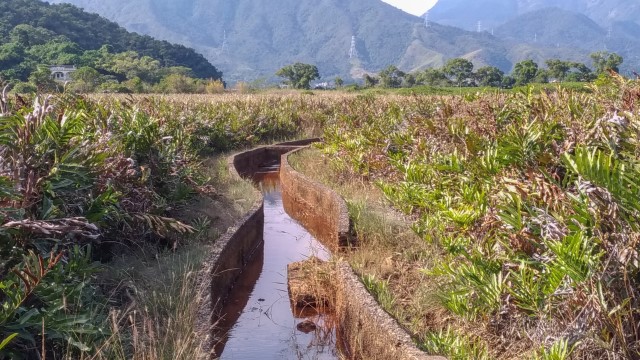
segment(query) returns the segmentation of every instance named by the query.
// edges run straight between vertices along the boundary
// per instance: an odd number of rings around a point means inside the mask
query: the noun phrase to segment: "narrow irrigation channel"
[[[224,308],[225,317],[219,326],[226,331],[226,335],[216,348],[216,352],[224,360],[281,359],[339,359],[339,354],[335,344],[336,333],[332,314],[313,311],[296,311],[290,300],[287,284],[287,265],[313,257],[323,260],[329,259],[331,253],[285,212],[283,205],[278,171],[280,164],[272,163],[262,167],[254,174],[254,180],[264,195],[264,246],[260,248],[250,264],[246,267],[232,291]]]

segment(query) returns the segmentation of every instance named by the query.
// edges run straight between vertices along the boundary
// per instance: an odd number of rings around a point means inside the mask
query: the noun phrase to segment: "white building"
[[[50,69],[52,78],[56,81],[62,81],[60,82],[68,81],[72,81],[71,74],[78,69],[73,65],[53,65],[48,68]]]

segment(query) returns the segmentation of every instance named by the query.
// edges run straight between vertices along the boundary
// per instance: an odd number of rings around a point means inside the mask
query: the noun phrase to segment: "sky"
[[[438,0],[383,0],[383,1],[414,15],[420,16],[432,7]]]

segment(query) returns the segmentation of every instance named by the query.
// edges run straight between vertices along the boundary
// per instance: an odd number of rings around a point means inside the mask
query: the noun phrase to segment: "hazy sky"
[[[383,1],[403,10],[409,13],[419,16],[423,14],[435,4],[438,0],[383,0]]]

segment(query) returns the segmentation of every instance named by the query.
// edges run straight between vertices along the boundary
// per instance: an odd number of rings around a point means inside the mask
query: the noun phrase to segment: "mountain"
[[[115,0],[105,1],[83,0],[69,0],[74,4],[118,22],[128,29],[196,48],[210,60],[220,65],[227,78],[238,79],[272,76],[278,68],[295,61],[315,63],[323,74],[348,74],[361,66],[367,69],[377,69],[398,62],[412,41],[412,29],[419,19],[379,1],[356,1],[324,0],[313,1],[279,0],[277,4],[267,0]],[[359,64],[352,64],[348,56],[352,36],[356,36]]]
[[[495,35],[504,39],[525,43],[537,43],[554,46],[585,48],[583,49],[605,48],[606,44],[607,31],[585,15],[560,9],[556,7],[551,7],[540,10],[532,11],[516,17],[495,28]]]
[[[478,21],[483,28],[490,29],[503,23],[511,19],[519,14],[517,1],[511,0],[477,0],[472,2],[465,0],[440,0],[428,11],[428,17],[430,21],[461,28],[472,31],[477,29]]]
[[[627,21],[640,22],[640,2],[636,0],[476,0],[472,1],[464,0],[439,0],[429,12],[429,18],[434,21],[471,30],[476,29],[478,20],[486,30],[495,27],[526,13],[550,7],[557,7],[565,10],[579,13],[587,16],[602,26],[607,27],[614,23]]]
[[[465,0],[440,0],[428,13],[429,20],[463,28],[487,30],[511,45],[511,57],[529,56],[533,59],[544,59],[554,47],[573,54],[565,59],[584,57],[580,61],[590,64],[589,59],[580,54],[602,51],[616,52],[624,57],[623,72],[627,73],[640,67],[640,1],[636,0],[476,0],[472,2]],[[542,53],[538,52],[539,46],[548,48]]]
[[[515,63],[530,57],[543,60],[550,57],[558,57],[569,60],[587,61],[589,52],[583,49],[559,48],[543,44],[522,44],[500,39],[486,32],[467,31],[454,27],[432,23],[427,29],[423,19],[406,13],[378,0],[279,0],[277,6],[271,1],[261,0],[52,0],[56,2],[69,2],[117,22],[127,29],[195,48],[223,70],[228,81],[262,79],[275,80],[274,73],[282,66],[299,61],[317,65],[323,78],[330,79],[336,76],[358,78],[369,72],[376,72],[391,64],[395,64],[405,71],[442,66],[449,58],[462,57],[472,60],[476,66],[493,65],[509,73]],[[355,36],[357,57],[349,58],[352,36]]]
[[[24,46],[39,45],[43,46],[46,44],[34,44],[35,39],[28,40],[29,37],[40,37],[39,41],[70,47],[69,53],[76,53],[88,50],[96,50],[107,44],[113,52],[135,51],[141,55],[145,55],[159,60],[162,66],[182,66],[190,68],[196,76],[203,78],[220,78],[222,74],[200,54],[182,45],[175,45],[165,41],[160,41],[147,36],[131,33],[118,25],[95,14],[86,13],[74,6],[65,4],[61,5],[50,5],[37,0],[1,0],[0,5],[0,45],[5,45],[14,49],[17,56],[26,48],[15,48],[21,42]],[[0,71],[11,61],[7,52],[0,51],[0,60],[4,60],[7,64],[0,63]],[[23,27],[27,24],[31,26],[18,35],[13,30],[19,25]],[[46,48],[40,48],[40,52],[49,50]],[[21,39],[11,39],[19,35]]]
[[[614,22],[607,30],[585,15],[579,13],[568,11],[555,7],[550,7],[525,13],[510,20],[495,29],[495,35],[508,41],[524,44],[531,44],[571,49],[581,49],[585,51],[591,51],[599,49],[611,51],[618,53],[625,59],[625,69],[638,68],[640,62],[638,58],[640,51],[640,42],[637,36],[640,32],[640,25],[634,22]]]

